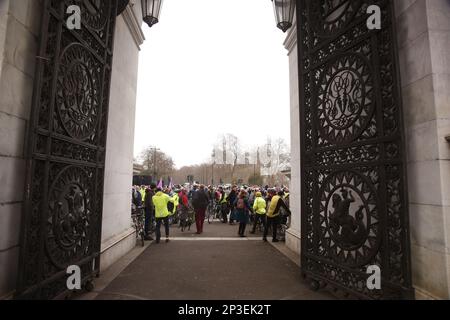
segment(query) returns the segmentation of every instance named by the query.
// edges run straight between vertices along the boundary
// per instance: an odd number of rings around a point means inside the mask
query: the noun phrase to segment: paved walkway
[[[261,240],[261,235],[244,238],[237,237],[237,225],[232,226],[215,221],[209,225],[205,223],[203,235],[195,235],[195,226],[189,231],[182,232],[176,227],[171,228],[171,240],[168,244],[163,241],[159,244],[152,243],[148,247],[108,284],[101,288],[97,296],[90,296],[99,300],[110,299],[192,300],[253,299],[257,300],[302,299],[334,299],[328,292],[312,292],[301,279],[298,265],[272,245]]]

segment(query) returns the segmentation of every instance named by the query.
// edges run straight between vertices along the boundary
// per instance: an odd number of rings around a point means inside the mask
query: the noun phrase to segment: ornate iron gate
[[[113,44],[116,16],[118,12],[118,1],[122,9],[125,1],[117,0],[106,1],[94,0],[45,0],[42,17],[40,46],[37,65],[30,127],[29,131],[26,194],[22,226],[21,251],[18,276],[17,299],[44,299],[57,297],[66,291],[66,270],[69,265],[77,265],[81,268],[83,284],[99,272],[105,151]],[[66,25],[67,7],[76,4],[81,10],[81,29],[69,30]]]
[[[328,285],[359,298],[391,299],[412,298],[409,243],[409,230],[402,114],[394,20],[392,1],[358,0],[302,0],[297,2],[299,61],[302,181],[302,274],[312,280],[313,287]],[[369,5],[377,5],[381,8],[382,30],[369,30],[366,23],[368,18],[367,9]],[[381,289],[370,290],[365,283],[368,277],[367,267],[376,264],[381,270]]]

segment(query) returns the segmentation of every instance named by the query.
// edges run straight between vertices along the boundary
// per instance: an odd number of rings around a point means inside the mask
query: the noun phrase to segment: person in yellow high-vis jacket
[[[172,197],[173,202],[173,206],[171,211],[169,213],[170,216],[174,216],[176,214],[178,206],[179,206],[179,196],[177,191],[175,191]]]
[[[139,191],[141,195],[142,198],[142,202],[146,201],[145,200],[145,195],[146,197],[145,190],[146,190],[145,186],[141,186]]]
[[[220,194],[219,202],[222,218],[222,223],[226,223],[228,222],[228,218],[227,216],[229,211],[228,200],[228,196],[221,186],[218,190]]]
[[[263,198],[261,192],[256,192],[255,197],[255,199],[253,205],[253,210],[255,214],[255,217],[252,231],[249,233],[253,234],[255,233],[258,220],[263,226],[265,231],[266,225],[266,202]]]
[[[278,242],[277,235],[277,229],[280,222],[280,209],[283,208],[289,214],[291,213],[289,209],[284,202],[282,198],[284,194],[281,190],[278,194],[273,196],[270,202],[269,207],[267,213],[267,222],[264,231],[263,241],[267,241],[268,229],[270,225],[272,228],[273,237],[272,242]]]
[[[169,242],[169,222],[168,218],[170,213],[169,213],[167,204],[170,202],[174,203],[174,199],[168,195],[162,192],[161,188],[157,188],[157,193],[153,196],[152,200],[155,208],[156,230],[156,243],[160,242],[161,235],[160,228],[162,223],[164,223],[165,229],[166,238],[166,242]]]

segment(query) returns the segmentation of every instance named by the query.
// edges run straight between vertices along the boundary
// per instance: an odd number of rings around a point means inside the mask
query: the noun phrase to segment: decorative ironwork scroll
[[[409,244],[408,217],[402,114],[392,0],[302,0],[297,2],[301,131],[302,181],[302,274],[313,282],[314,286],[328,285],[359,298],[392,299],[412,298]],[[366,22],[368,18],[367,9],[369,5],[377,5],[381,8],[382,30],[368,30]],[[381,270],[381,289],[370,290],[367,285],[367,267],[377,265]]]
[[[21,252],[18,276],[17,299],[45,299],[58,297],[66,292],[67,266],[78,265],[82,272],[82,283],[86,282],[99,272],[99,258],[101,234],[104,168],[109,97],[114,33],[118,4],[118,0],[105,1],[89,0],[45,0],[43,9],[40,47],[38,55],[30,129],[27,169],[26,194],[22,226]],[[66,27],[67,9],[71,5],[79,5],[82,14],[81,29],[70,30]],[[124,1],[119,1],[122,7]]]

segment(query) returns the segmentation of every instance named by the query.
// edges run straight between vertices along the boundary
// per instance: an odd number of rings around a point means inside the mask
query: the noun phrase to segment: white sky
[[[140,57],[134,152],[137,157],[144,148],[151,145],[159,148],[172,157],[177,167],[200,163],[209,158],[214,144],[221,133],[233,133],[248,145],[263,144],[268,136],[284,138],[289,145],[290,137],[289,104],[289,69],[287,53],[283,46],[285,35],[276,27],[271,0],[166,0],[163,5],[160,22],[150,29],[144,24],[145,40]]]

